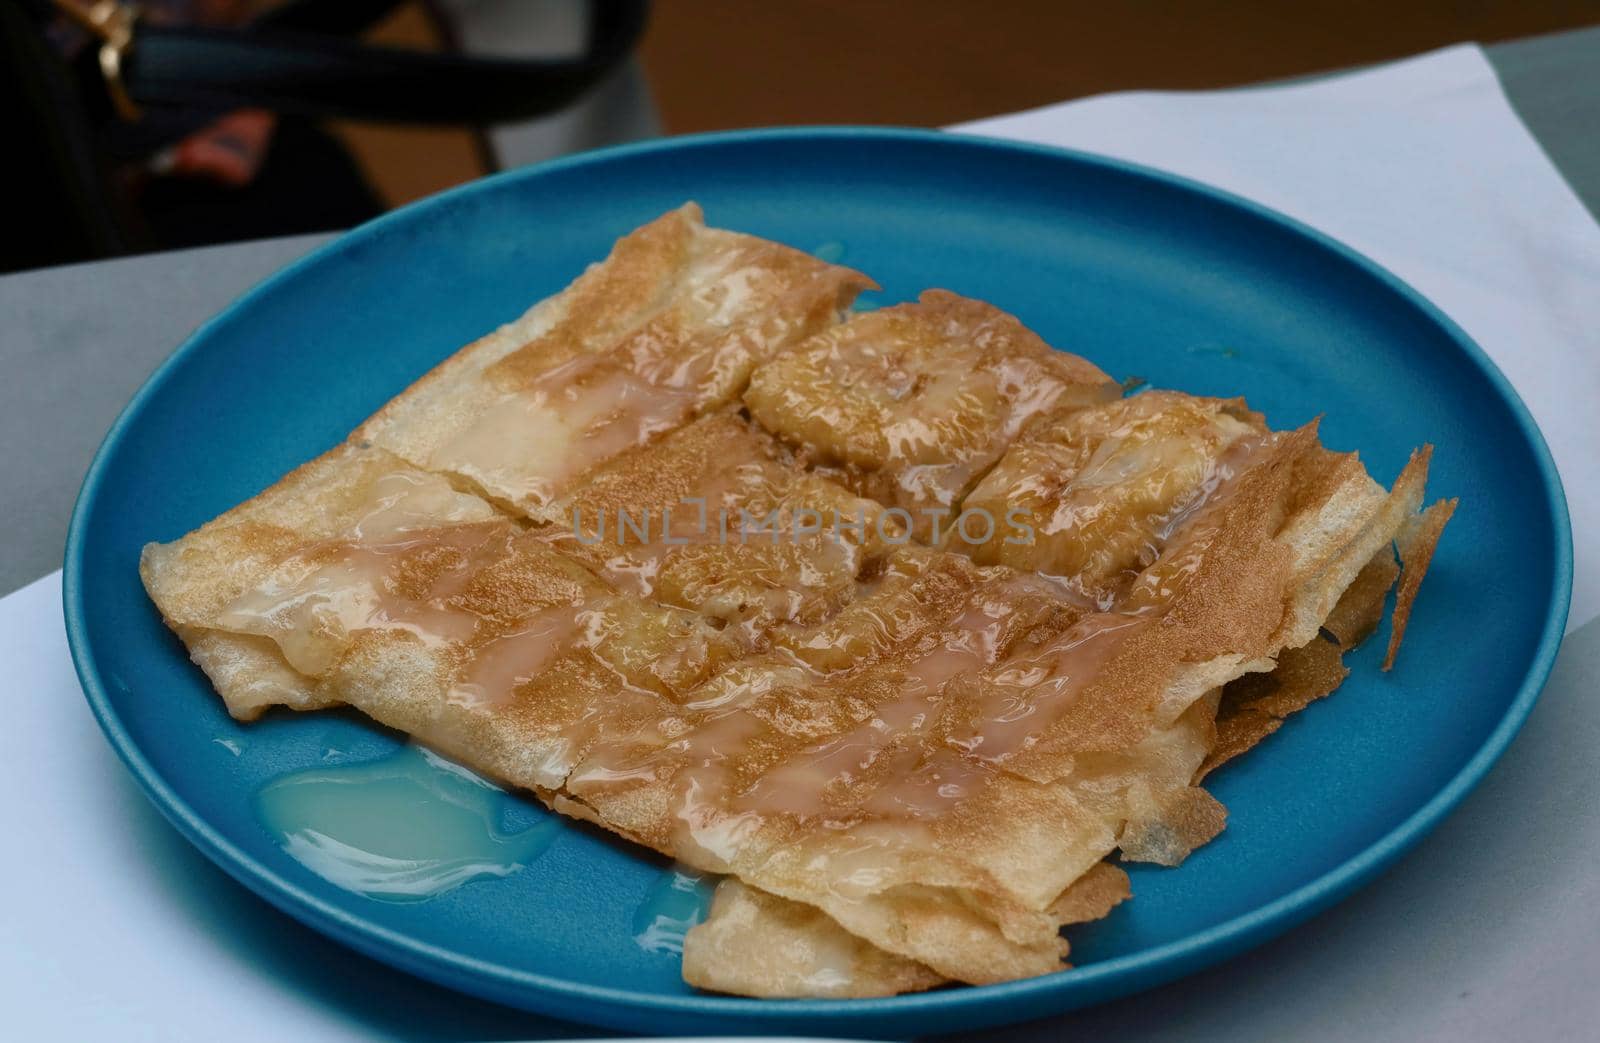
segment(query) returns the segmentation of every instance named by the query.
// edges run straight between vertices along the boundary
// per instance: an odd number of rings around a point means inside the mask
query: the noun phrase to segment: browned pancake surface
[[[1224,812],[1196,780],[1343,678],[1336,640],[1364,637],[1394,573],[1380,566],[1392,540],[1403,536],[1408,606],[1447,509],[1419,516],[1425,454],[1386,492],[1353,458],[1321,449],[1314,428],[1275,433],[1240,403],[1159,391],[1117,400],[1099,369],[1053,350],[1004,312],[945,293],[847,320],[842,308],[867,279],[777,245],[705,227],[691,206],[637,231],[563,293],[448,360],[327,454],[179,542],[147,547],[141,569],[152,596],[237,716],[347,703],[478,769],[693,866],[737,878],[692,943],[685,973],[704,986],[770,995],[863,995],[1048,973],[1067,955],[1060,926],[1100,914],[1126,896],[1126,880],[1101,861],[1110,853],[1172,865],[1223,828]],[[938,532],[925,508],[990,514],[994,533]],[[790,975],[748,955],[762,938],[793,957]]]

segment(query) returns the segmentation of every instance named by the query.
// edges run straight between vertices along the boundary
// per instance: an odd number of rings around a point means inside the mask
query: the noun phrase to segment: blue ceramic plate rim
[[[69,526],[63,573],[63,604],[68,644],[84,693],[105,735],[145,792],[185,837],[230,874],[280,909],[361,951],[430,979],[502,1002],[577,1018],[585,1003],[618,1006],[640,1013],[714,1018],[758,1028],[764,1023],[887,1021],[998,1005],[1042,1012],[1051,993],[1065,993],[1062,1010],[1154,986],[1263,942],[1320,911],[1378,875],[1437,825],[1485,775],[1523,726],[1551,670],[1563,636],[1573,579],[1571,530],[1563,488],[1548,446],[1524,403],[1484,351],[1442,311],[1388,270],[1337,240],[1271,208],[1178,175],[1091,153],[948,132],[876,127],[797,127],[693,135],[611,147],[561,158],[471,182],[384,215],[327,243],[258,284],[194,331],[136,392],[106,435],[84,479]],[[978,148],[1053,157],[1188,191],[1282,226],[1372,275],[1439,326],[1507,404],[1536,461],[1552,526],[1553,586],[1540,639],[1512,703],[1485,741],[1450,781],[1390,832],[1322,876],[1254,910],[1174,942],[1047,976],[1000,984],[864,1000],[756,1000],[709,995],[665,996],[579,983],[481,961],[417,940],[310,894],[246,856],[199,816],[149,764],[111,704],[90,643],[83,583],[85,533],[109,463],[124,432],[139,419],[147,401],[190,354],[203,349],[212,328],[296,274],[484,187],[557,170],[700,147],[811,139],[912,141],[958,149]],[[529,993],[549,995],[550,1006],[529,1003]]]

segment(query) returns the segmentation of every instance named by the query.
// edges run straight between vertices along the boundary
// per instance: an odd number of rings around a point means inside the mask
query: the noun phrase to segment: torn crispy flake
[[[1359,645],[1378,626],[1385,598],[1398,573],[1391,549],[1386,545],[1363,567],[1324,622],[1324,633],[1300,647],[1282,651],[1272,672],[1249,674],[1227,685],[1222,691],[1216,718],[1216,739],[1212,750],[1197,776],[1203,778],[1222,765],[1244,753],[1278,730],[1284,719],[1334,691],[1350,673],[1342,662],[1343,654]]]
[[[1225,688],[1218,714],[1216,743],[1199,772],[1201,779],[1228,761],[1246,752],[1279,728],[1283,719],[1332,692],[1349,673],[1341,662],[1341,650],[1337,645],[1320,637],[1297,649],[1289,649],[1280,654],[1277,668],[1270,673],[1252,674],[1234,681]]]
[[[691,206],[635,232],[566,291],[443,363],[331,451],[177,543],[147,546],[140,569],[149,592],[236,716],[348,704],[500,781],[534,790],[550,805],[708,872],[730,874],[709,922],[690,934],[684,974],[704,987],[749,994],[863,996],[1048,973],[1063,966],[1062,925],[1102,915],[1129,892],[1108,854],[1173,864],[1221,830],[1226,812],[1196,782],[1343,679],[1340,654],[1376,626],[1398,542],[1404,562],[1395,644],[1453,500],[1418,515],[1428,456],[1422,451],[1386,492],[1353,457],[1323,450],[1312,427],[1276,434],[1240,403],[1158,391],[1108,403],[1105,375],[1084,361],[1054,353],[1004,312],[945,293],[841,325],[843,304],[869,280],[777,245],[706,227]],[[906,544],[912,507],[1020,508],[1036,543]],[[779,531],[741,540],[746,517]],[[830,511],[863,523],[829,533]],[[736,512],[730,540],[718,522],[719,508]]]
[[[1406,629],[1420,585],[1431,563],[1434,551],[1445,526],[1455,511],[1458,501],[1452,498],[1435,503],[1410,522],[1397,539],[1403,568],[1391,624],[1391,635],[1383,666],[1385,671],[1392,668]]]
[[[1118,905],[1132,897],[1131,885],[1126,872],[1108,862],[1098,862],[1067,888],[1051,905],[1051,913],[1063,926],[1094,921],[1106,917]]]
[[[1386,546],[1364,567],[1325,620],[1323,626],[1344,650],[1348,651],[1360,645],[1375,631],[1381,621],[1386,595],[1400,573],[1390,548]]]
[[[1190,786],[1164,795],[1150,810],[1150,814],[1129,820],[1118,840],[1118,847],[1125,859],[1174,866],[1180,864],[1192,851],[1221,833],[1226,823],[1226,809],[1204,789]]]

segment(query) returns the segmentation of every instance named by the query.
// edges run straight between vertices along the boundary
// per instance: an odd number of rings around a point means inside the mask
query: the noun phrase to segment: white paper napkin
[[[70,661],[62,621],[59,572],[0,600],[0,650],[10,722],[0,729],[0,788],[6,795],[0,826],[6,853],[0,861],[0,889],[6,907],[0,931],[0,1035],[17,1040],[338,1040],[384,1039],[337,1002],[344,989],[307,988],[307,975],[344,972],[329,965],[322,940],[258,902],[240,901],[241,892],[160,818],[112,752],[89,711]],[[382,989],[357,956],[339,960],[374,988]],[[288,968],[283,954],[296,951],[304,967]],[[264,931],[280,935],[269,946]]]
[[[1098,97],[965,124],[951,129],[1094,151],[1178,173],[1262,202],[1330,234],[1386,266],[1438,305],[1477,341],[1510,379],[1543,430],[1563,478],[1574,532],[1576,575],[1569,631],[1600,614],[1600,471],[1594,463],[1600,439],[1600,229],[1511,108],[1479,47],[1462,45],[1366,71],[1298,85],[1203,93],[1127,93]]]

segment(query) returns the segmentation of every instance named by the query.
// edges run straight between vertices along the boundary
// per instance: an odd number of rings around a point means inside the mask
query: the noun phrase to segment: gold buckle
[[[71,0],[54,0],[55,6],[65,15],[99,40],[98,62],[114,109],[124,120],[135,121],[143,114],[128,93],[122,77],[122,63],[133,46],[134,29],[140,12],[135,5],[114,0],[100,0],[88,5]]]

